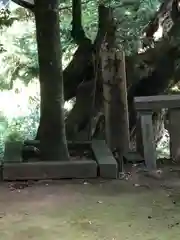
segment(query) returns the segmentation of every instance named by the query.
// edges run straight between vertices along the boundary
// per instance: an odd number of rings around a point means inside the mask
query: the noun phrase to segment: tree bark
[[[38,49],[40,84],[41,104],[40,106],[41,110],[40,129],[39,133],[40,139],[40,144],[41,160],[46,161],[61,161],[68,160],[69,158],[66,139],[65,134],[64,113],[63,108],[64,101],[63,92],[63,84],[62,67],[61,58],[62,54],[61,51],[59,25],[59,0],[35,0],[35,13],[37,41]]]
[[[96,97],[93,112],[92,109],[93,94],[94,86],[93,81],[91,81],[83,84],[78,87],[76,98],[76,102],[74,107],[71,111],[66,120],[66,128],[67,140],[71,140],[76,138],[78,134],[82,130],[87,127],[88,123],[89,124],[92,117],[97,115],[101,108],[102,104],[101,100],[102,100],[100,87],[98,85],[95,93]],[[86,133],[86,140],[88,140],[88,133]]]

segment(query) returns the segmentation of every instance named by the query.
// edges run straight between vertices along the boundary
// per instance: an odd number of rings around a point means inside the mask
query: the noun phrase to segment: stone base
[[[97,163],[92,160],[88,160],[84,159],[86,160],[67,161],[57,162],[38,162],[16,163],[4,163],[3,166],[3,180],[15,181],[18,180],[34,180],[55,179],[63,179],[74,178],[78,179],[87,178],[96,178],[97,176]]]
[[[93,140],[92,145],[92,150],[94,154],[99,167],[99,176],[103,178],[105,178],[116,179],[118,176],[118,165],[116,160],[108,147],[105,142],[106,141],[100,140]]]

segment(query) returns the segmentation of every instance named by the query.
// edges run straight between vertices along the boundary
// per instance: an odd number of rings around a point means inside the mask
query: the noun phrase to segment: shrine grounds
[[[23,183],[1,183],[0,188],[0,240],[17,240],[21,239],[44,240],[73,240],[81,240],[83,239],[90,240],[160,240],[179,239],[180,229],[180,186],[179,171],[169,171],[169,167],[163,177],[158,179],[153,178],[141,173],[132,172],[124,176],[123,180],[95,180],[87,181],[83,180],[51,181],[46,181]]]

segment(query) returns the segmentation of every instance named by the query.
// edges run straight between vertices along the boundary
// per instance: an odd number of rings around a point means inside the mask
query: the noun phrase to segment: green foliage
[[[21,79],[27,85],[31,79],[35,76],[37,76],[38,70],[37,51],[35,33],[35,25],[33,19],[29,19],[24,17],[18,21],[14,21],[10,27],[4,26],[1,30],[1,38],[0,40],[3,47],[3,51],[0,56],[0,89],[11,89],[13,85],[13,81],[17,79]],[[16,11],[16,14],[22,12]]]
[[[160,4],[160,0],[140,0],[136,1],[126,1],[126,4],[119,4],[118,0],[113,5],[115,10],[114,10],[117,23],[117,43],[125,49],[126,53],[126,54],[130,55],[133,53],[137,52],[139,47],[141,46],[141,41],[145,27],[146,27],[150,20],[154,15],[158,8]]]
[[[34,19],[33,14],[24,8],[19,7],[11,12],[2,9],[2,17],[0,17],[0,24],[1,28],[0,33],[1,36],[0,41],[0,49],[2,53],[0,55],[0,89],[11,89],[15,80],[20,79],[27,85],[33,78],[38,76],[38,67],[37,50]],[[109,1],[102,1],[107,5],[113,7],[114,11],[114,15],[117,23],[117,43],[119,47],[123,47],[128,55],[137,52],[138,47],[140,46],[142,33],[144,28],[159,6],[159,0],[130,0],[120,2],[116,0],[112,1],[108,0]],[[75,47],[70,34],[71,28],[72,15],[71,2],[70,0],[65,0],[60,5],[60,21],[61,19],[60,27],[62,47],[64,53],[64,60],[68,61],[70,58]],[[87,36],[91,39],[94,40],[96,36],[98,28],[98,2],[94,0],[82,1],[82,18],[83,26]]]
[[[37,130],[39,121],[39,111],[40,105],[39,98],[35,97],[30,97],[29,99],[29,103],[27,107],[28,109],[28,113],[24,116],[18,116],[11,118],[7,116],[3,115],[3,113],[0,114],[0,158],[2,158],[4,151],[4,145],[6,141],[21,141],[27,139],[34,139],[36,135]]]
[[[7,142],[22,141],[23,139],[22,135],[20,133],[13,129],[11,129],[11,133],[10,131],[9,135],[6,136],[6,142]]]
[[[85,4],[82,4],[82,20],[83,26],[87,36],[92,40],[94,40],[96,36],[98,28],[98,5],[97,1],[90,1]]]
[[[12,120],[9,125],[7,132],[9,134],[8,136],[11,135],[12,131],[13,133],[17,133],[21,135],[23,139],[32,139],[35,137],[38,125],[39,119],[39,115],[36,111],[36,110],[27,115],[28,116],[19,117],[12,119]],[[7,135],[5,136],[7,137]]]

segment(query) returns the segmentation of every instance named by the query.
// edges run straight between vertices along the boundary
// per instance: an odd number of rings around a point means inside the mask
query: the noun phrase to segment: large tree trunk
[[[40,142],[41,160],[46,161],[60,161],[69,159],[66,140],[65,133],[64,115],[63,108],[64,101],[63,92],[63,78],[62,74],[61,51],[59,27],[59,15],[58,11],[59,5],[59,0],[35,0],[35,15],[37,34],[38,55],[39,59],[40,82],[41,104],[41,113],[39,137],[40,137]]]

